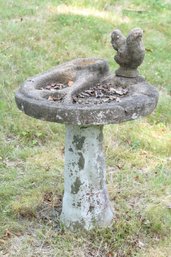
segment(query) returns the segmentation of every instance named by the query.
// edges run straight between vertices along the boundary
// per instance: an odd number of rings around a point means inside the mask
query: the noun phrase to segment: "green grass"
[[[64,1],[51,0],[33,1],[0,1],[0,31],[1,35],[0,50],[1,73],[0,80],[0,222],[0,256],[6,255],[19,257],[28,256],[59,256],[63,257],[78,256],[109,256],[165,257],[170,255],[171,225],[171,116],[171,87],[170,70],[171,48],[170,40],[171,34],[171,6],[170,1],[153,0],[111,1],[68,0]],[[18,110],[15,104],[14,95],[17,88],[28,77],[44,71],[55,65],[74,58],[94,56],[104,58],[109,62],[112,71],[117,67],[113,60],[114,52],[110,45],[110,33],[115,28],[120,28],[125,34],[134,27],[141,27],[144,31],[144,41],[147,50],[145,60],[140,70],[150,83],[155,85],[160,91],[160,97],[158,106],[154,113],[148,117],[132,122],[106,126],[104,130],[105,138],[104,150],[106,155],[107,169],[107,183],[110,199],[116,211],[115,221],[111,228],[102,230],[96,229],[88,233],[82,232],[75,234],[64,230],[55,211],[59,204],[63,191],[63,173],[64,141],[65,133],[63,125],[53,124],[27,117]]]

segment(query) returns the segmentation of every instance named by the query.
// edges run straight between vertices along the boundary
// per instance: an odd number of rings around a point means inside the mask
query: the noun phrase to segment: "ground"
[[[71,0],[62,1],[58,0],[27,1],[23,0],[0,1],[0,29],[1,33],[0,52],[1,71],[0,84],[0,184],[0,256],[31,257],[68,257],[72,256],[87,257],[95,256],[118,257],[127,257],[131,256],[144,257],[169,257],[171,250],[170,242],[171,238],[171,119],[170,111],[171,107],[171,86],[170,71],[171,47],[170,41],[171,35],[171,4],[168,0],[96,1],[83,0],[79,1]],[[160,98],[158,106],[154,113],[148,117],[118,125],[110,125],[104,127],[105,141],[104,148],[107,165],[107,184],[111,202],[115,209],[116,213],[112,227],[103,230],[98,229],[88,232],[71,233],[62,226],[59,221],[63,191],[63,171],[64,143],[65,131],[64,126],[41,121],[28,117],[20,112],[15,105],[14,94],[19,85],[28,77],[44,71],[60,63],[79,57],[98,57],[106,59],[109,63],[112,72],[117,66],[113,60],[114,52],[110,44],[110,34],[114,28],[120,28],[125,34],[134,27],[141,27],[144,31],[144,40],[146,48],[146,56],[140,72],[149,82],[157,87],[160,93]]]

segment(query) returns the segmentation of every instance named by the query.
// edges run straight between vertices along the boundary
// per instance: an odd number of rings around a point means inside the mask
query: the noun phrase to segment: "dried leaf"
[[[121,100],[118,96],[116,99],[116,102],[121,102]]]
[[[141,241],[139,240],[138,243],[139,248],[142,248],[146,245]]]
[[[111,88],[113,87],[109,88],[110,93],[115,93],[116,92],[115,88]]]
[[[52,96],[49,96],[48,99],[49,101],[53,101],[54,100]]]
[[[116,88],[115,93],[119,95],[123,95],[124,94],[122,90],[120,89],[121,90],[117,89]]]
[[[48,192],[44,194],[44,199],[42,199],[46,202],[52,202],[53,198],[53,193],[52,192]]]
[[[13,235],[12,234],[8,229],[5,231],[5,236],[9,238]]]
[[[109,96],[109,99],[112,100],[116,100],[117,97],[115,96]]]
[[[69,79],[68,84],[69,87],[73,85],[73,81],[71,79],[70,81]]]
[[[123,94],[127,94],[128,93],[128,89],[123,89]]]
[[[77,101],[77,97],[75,95],[73,98],[73,102],[76,103]]]
[[[149,48],[145,48],[146,51],[149,52],[153,52],[153,49]]]
[[[47,84],[46,89],[50,90],[52,88],[50,87],[52,86],[48,85]]]
[[[5,240],[1,239],[0,240],[0,245],[3,244],[5,244]]]
[[[139,182],[140,180],[139,176],[135,176],[134,179]]]

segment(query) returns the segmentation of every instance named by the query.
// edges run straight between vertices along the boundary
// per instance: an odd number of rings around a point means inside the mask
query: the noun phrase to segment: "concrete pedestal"
[[[113,214],[108,197],[105,181],[105,162],[103,152],[103,126],[90,126],[86,127],[69,125],[66,128],[65,159],[64,178],[64,193],[61,220],[63,224],[71,229],[84,228],[88,230],[94,227],[105,227],[111,224],[113,218]]]

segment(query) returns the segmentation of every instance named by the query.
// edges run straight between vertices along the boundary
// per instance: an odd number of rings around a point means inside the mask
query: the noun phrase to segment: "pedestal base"
[[[61,221],[65,226],[71,229],[83,228],[88,230],[94,227],[105,227],[110,225],[113,218],[113,214],[108,197],[105,181],[105,163],[102,146],[103,142],[103,126],[91,126],[85,127],[68,125],[70,126],[66,126],[65,160],[64,177],[64,192]]]

